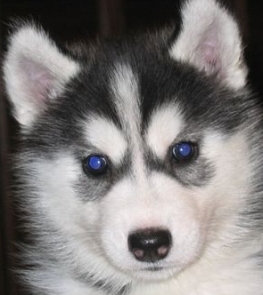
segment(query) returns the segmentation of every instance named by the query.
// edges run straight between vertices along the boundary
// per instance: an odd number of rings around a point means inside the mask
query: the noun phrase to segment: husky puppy
[[[61,48],[39,27],[27,23],[19,27],[11,36],[4,64],[4,76],[7,92],[13,107],[13,113],[21,127],[21,148],[14,162],[19,192],[17,199],[27,218],[26,230],[30,232],[32,242],[24,246],[23,257],[26,266],[20,271],[29,294],[44,295],[263,295],[263,160],[262,112],[258,102],[247,88],[247,70],[243,57],[241,41],[237,23],[222,5],[214,0],[189,0],[181,8],[181,27],[168,27],[156,33],[114,41],[100,42],[88,48],[69,49]]]

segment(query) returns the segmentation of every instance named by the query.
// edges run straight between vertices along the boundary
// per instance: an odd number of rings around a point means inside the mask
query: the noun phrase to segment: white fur
[[[41,211],[41,215],[46,217],[50,221],[61,229],[66,229],[67,235],[71,232],[78,232],[77,227],[74,226],[79,223],[80,216],[75,214],[81,206],[81,203],[74,190],[72,184],[76,182],[81,172],[78,168],[78,164],[66,151],[63,155],[59,154],[56,158],[51,161],[41,159],[33,161],[35,162],[29,168],[39,172],[32,176],[31,183],[36,183],[39,195],[37,199],[33,200],[33,203],[37,212]],[[56,208],[60,208],[60,210],[56,210]],[[61,173],[62,169],[64,173]]]
[[[220,81],[224,84],[236,90],[245,86],[246,84],[247,70],[243,60],[241,39],[238,27],[232,16],[214,0],[188,0],[182,10],[183,25],[182,30],[177,40],[170,50],[170,53],[173,58],[189,63],[195,66],[200,70],[204,70],[209,75],[217,75]]]
[[[104,118],[100,117],[95,117],[90,120],[84,123],[84,134],[87,139],[87,143],[90,144],[99,151],[104,154],[110,157],[112,161],[116,164],[120,163],[124,156],[128,146],[127,141],[124,137],[123,133],[119,129],[114,123]]]
[[[112,85],[111,85],[114,95],[114,99],[118,113],[119,118],[120,116],[125,133],[129,135],[128,141],[131,148],[132,154],[133,172],[134,176],[142,182],[144,181],[144,163],[142,150],[141,129],[140,127],[141,123],[141,113],[139,103],[139,97],[138,82],[136,77],[136,73],[133,73],[131,67],[127,65],[118,64],[114,73],[113,74]]]
[[[134,73],[129,65],[121,64],[117,64],[114,71],[112,75],[112,79],[111,86],[114,96],[114,102],[116,106],[118,113],[120,119],[125,130],[132,131],[132,136],[138,136],[139,128],[141,120],[141,117],[139,105],[139,97],[138,82],[136,77],[136,73]],[[137,138],[130,138],[135,143],[137,142]],[[131,122],[131,117],[133,119]]]
[[[62,54],[55,45],[43,31],[37,29],[30,24],[17,31],[10,40],[9,49],[8,53],[6,57],[3,69],[8,94],[14,106],[14,115],[21,125],[25,127],[30,127],[35,118],[45,107],[46,100],[55,96],[61,93],[64,85],[67,81],[79,71],[79,67],[77,63]]]
[[[184,125],[184,121],[178,106],[174,105],[166,105],[161,108],[163,109],[158,109],[151,118],[146,136],[146,142],[154,153],[161,159],[165,157],[169,146],[173,143],[174,140],[182,129]]]

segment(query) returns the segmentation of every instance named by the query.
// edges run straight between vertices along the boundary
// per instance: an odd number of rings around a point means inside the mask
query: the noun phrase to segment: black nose
[[[154,229],[150,229],[142,230],[131,233],[129,237],[128,236],[128,241],[129,249],[136,259],[143,262],[155,262],[159,260],[164,259],[168,254],[171,247],[172,241],[171,233],[167,230]]]

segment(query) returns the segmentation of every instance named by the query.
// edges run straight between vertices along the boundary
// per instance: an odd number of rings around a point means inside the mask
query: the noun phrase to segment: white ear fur
[[[11,36],[8,50],[4,62],[3,69],[7,92],[14,108],[14,116],[22,126],[29,127],[32,123],[34,119],[45,107],[47,100],[53,98],[62,92],[63,86],[70,78],[77,74],[79,67],[77,63],[61,53],[57,47],[42,29],[38,29],[33,25],[28,24],[19,29]]]
[[[242,45],[239,30],[236,22],[230,14],[214,0],[188,0],[182,8],[182,30],[179,35],[177,40],[170,50],[170,55],[175,59],[190,63],[199,69],[204,71],[208,75],[215,75],[223,84],[236,90],[246,85],[247,69],[243,59]]]

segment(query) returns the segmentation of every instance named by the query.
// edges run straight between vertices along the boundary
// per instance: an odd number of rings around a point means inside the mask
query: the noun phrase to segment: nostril
[[[168,254],[170,250],[172,244],[172,240],[171,233],[167,230],[158,229],[154,229],[150,228],[150,229],[141,230],[131,233],[128,239],[128,243],[129,249],[136,259],[140,261],[147,262],[155,262],[159,260],[164,259]]]

